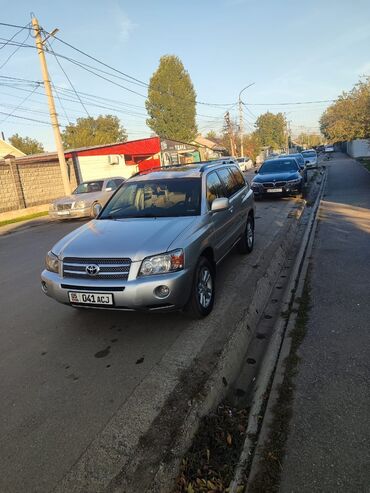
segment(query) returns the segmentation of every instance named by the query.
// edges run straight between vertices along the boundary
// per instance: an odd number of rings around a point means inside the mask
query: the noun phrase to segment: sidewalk
[[[311,307],[306,336],[299,350],[300,361],[297,374],[292,417],[281,476],[280,491],[284,493],[298,492],[343,493],[370,493],[370,175],[360,164],[338,152],[335,157],[328,165],[329,175],[320,213],[318,232],[312,255],[311,283]]]

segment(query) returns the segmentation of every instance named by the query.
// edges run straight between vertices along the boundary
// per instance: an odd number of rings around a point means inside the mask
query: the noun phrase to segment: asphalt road
[[[217,300],[214,312],[203,322],[191,322],[179,314],[151,314],[93,311],[78,311],[55,302],[41,293],[39,276],[43,266],[45,252],[60,238],[78,226],[76,222],[48,223],[0,237],[0,317],[0,394],[2,398],[0,409],[0,492],[49,492],[64,476],[84,452],[94,438],[126,403],[130,402],[129,416],[145,416],[146,408],[136,408],[129,400],[135,390],[177,343],[181,347],[181,363],[170,365],[159,379],[169,378],[192,361],[206,339],[216,333],[221,324],[231,324],[238,315],[239,306],[246,302],[239,290],[242,283],[250,276],[256,276],[256,267],[269,246],[282,234],[282,229],[298,204],[294,199],[277,199],[257,203],[255,251],[249,256],[242,257],[233,252],[219,268]],[[146,406],[154,405],[157,390],[149,386]],[[253,291],[252,284],[244,294],[248,297]],[[238,305],[232,297],[238,295]]]
[[[369,360],[370,340],[370,173],[357,162],[340,153],[336,153],[334,159],[328,163],[329,174],[320,212],[317,236],[312,254],[311,285],[311,305],[307,333],[299,352],[301,359],[299,366],[290,432],[283,468],[280,491],[286,493],[300,492],[341,493],[370,493],[370,364]]]

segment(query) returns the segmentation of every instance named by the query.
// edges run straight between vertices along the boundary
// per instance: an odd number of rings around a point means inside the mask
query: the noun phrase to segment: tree
[[[358,82],[348,93],[343,92],[335,102],[326,109],[320,119],[320,129],[329,142],[333,142],[350,141],[356,139],[365,139],[370,138],[370,77],[366,77]]]
[[[43,144],[36,140],[29,137],[22,137],[16,133],[8,139],[11,145],[28,155],[32,154],[36,154],[44,152]]]
[[[216,132],[217,131],[211,130],[206,134],[206,138],[215,142],[217,142],[219,138]]]
[[[321,135],[314,133],[309,133],[301,132],[295,140],[299,145],[309,147],[314,147],[320,145],[323,141],[323,139]]]
[[[284,115],[281,113],[275,114],[268,112],[259,116],[256,121],[256,134],[262,147],[269,147],[274,149],[278,149],[282,148],[286,146],[286,121]]]
[[[100,115],[94,119],[94,117],[78,118],[76,124],[68,124],[62,134],[63,143],[66,149],[99,145],[121,142],[125,142],[127,139],[127,133],[117,116],[109,115]]]
[[[196,115],[196,94],[190,77],[179,58],[173,55],[166,55],[161,57],[158,69],[155,71],[150,80],[146,105],[149,116],[147,120],[148,125],[158,136],[186,142],[191,142],[197,136]]]
[[[244,135],[243,138],[244,154],[249,157],[254,161],[255,161],[257,156],[260,154],[261,150],[261,144],[257,133],[256,131],[252,133]]]

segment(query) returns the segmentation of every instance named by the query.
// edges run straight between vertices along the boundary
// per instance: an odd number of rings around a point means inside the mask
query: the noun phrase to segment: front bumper
[[[57,210],[49,210],[49,217],[53,219],[58,219],[60,220],[65,219],[78,218],[91,217],[91,207],[85,207],[87,208],[77,209],[68,209],[59,211]]]
[[[311,168],[317,168],[317,163],[318,165],[317,161],[313,161],[315,162],[306,162],[306,168],[311,169],[309,168],[313,169]]]
[[[135,279],[125,281],[121,280],[111,280],[67,278],[63,278],[58,274],[44,270],[41,275],[41,280],[44,293],[58,302],[74,306],[80,306],[84,308],[97,308],[133,311],[164,311],[180,309],[186,304],[190,296],[193,278],[193,271],[185,268],[183,271],[145,277],[138,277]],[[114,306],[97,306],[84,304],[80,305],[70,303],[68,294],[70,291],[79,292],[112,293],[114,301]],[[169,295],[165,298],[159,298],[154,292],[157,287],[165,284],[170,290]]]
[[[273,188],[264,187],[262,184],[257,185],[252,183],[252,188],[254,195],[258,197],[263,196],[265,197],[270,196],[284,196],[295,195],[301,193],[303,184],[302,182],[299,184],[289,185],[287,184],[282,187],[278,187],[283,190],[280,192],[267,192]]]

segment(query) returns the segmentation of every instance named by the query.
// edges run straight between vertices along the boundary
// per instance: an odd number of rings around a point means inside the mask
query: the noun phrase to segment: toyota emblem
[[[86,266],[85,270],[88,275],[91,276],[95,276],[99,273],[100,269],[98,265],[94,264],[93,264]]]

